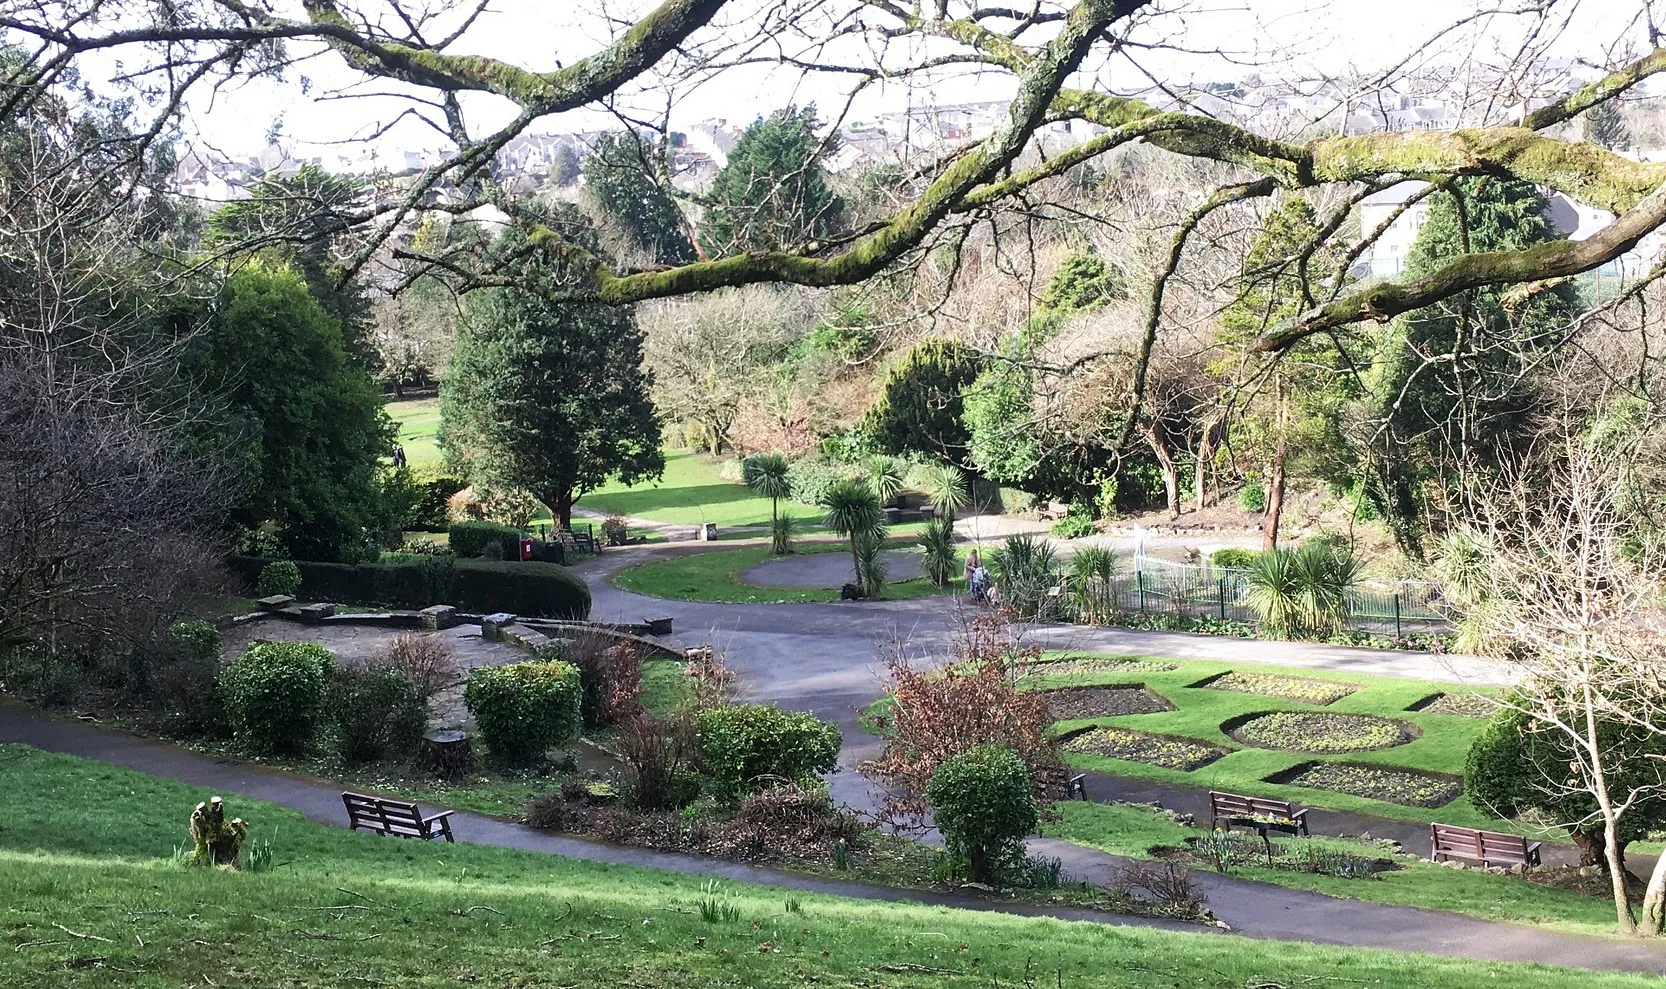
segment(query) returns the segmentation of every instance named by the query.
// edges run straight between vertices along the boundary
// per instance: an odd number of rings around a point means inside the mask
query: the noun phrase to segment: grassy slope
[[[385,408],[388,414],[398,426],[398,442],[404,446],[409,467],[415,468],[437,465],[442,458],[434,437],[439,423],[439,402],[436,398],[387,403]]]
[[[1203,661],[1179,661],[1175,672],[1084,675],[1046,678],[1047,686],[1138,681],[1168,698],[1178,709],[1171,712],[1060,722],[1059,731],[1094,723],[1116,724],[1151,732],[1192,737],[1237,750],[1197,770],[1185,772],[1089,754],[1066,754],[1071,765],[1203,789],[1216,789],[1295,800],[1305,805],[1407,820],[1508,829],[1508,825],[1473,805],[1466,795],[1437,809],[1412,807],[1334,792],[1264,782],[1265,777],[1305,761],[1319,759],[1392,765],[1461,775],[1470,745],[1485,721],[1477,719],[1405,711],[1408,706],[1434,693],[1463,689],[1449,684],[1394,678]],[[1274,710],[1317,710],[1376,714],[1410,722],[1421,728],[1422,736],[1407,744],[1377,751],[1328,756],[1250,748],[1233,740],[1220,731],[1221,723],[1239,714]],[[1362,684],[1359,690],[1321,709],[1277,698],[1189,686],[1207,677],[1233,669],[1251,673],[1276,673]]]
[[[1607,900],[1533,884],[1519,877],[1450,868],[1422,863],[1408,857],[1397,860],[1405,867],[1371,880],[1347,879],[1253,866],[1239,866],[1230,870],[1236,876],[1334,896],[1387,904],[1444,910],[1487,919],[1539,925],[1581,934],[1610,934],[1615,928],[1614,906]],[[1143,808],[1079,802],[1057,803],[1060,820],[1045,824],[1046,835],[1122,855],[1146,857],[1153,846],[1181,846],[1186,837],[1205,833],[1198,829],[1186,828]],[[1384,857],[1382,849],[1364,843],[1314,837],[1314,843],[1370,858]]]
[[[714,523],[721,527],[744,525],[768,525],[771,517],[770,500],[753,495],[744,485],[722,479],[706,460],[695,453],[667,451],[664,478],[658,482],[641,484],[627,488],[614,482],[582,497],[578,507],[597,511],[681,524]],[[821,517],[820,509],[785,500],[780,507],[782,512],[804,520]]]
[[[614,577],[614,584],[623,589],[656,597],[695,601],[733,603],[795,603],[836,601],[840,597],[838,588],[786,588],[760,587],[741,583],[737,577],[742,571],[775,558],[767,547],[749,547],[741,549],[714,551],[643,563],[623,570]],[[923,578],[893,583],[886,587],[882,598],[892,600],[912,599],[964,590],[964,581],[958,577],[946,588],[938,588]],[[850,552],[843,544],[816,544],[800,547],[799,554]]]
[[[231,811],[254,821],[255,836],[275,838],[277,869],[255,875],[187,869],[168,861],[191,805],[207,793],[89,762],[11,747],[0,751],[0,768],[14,797],[0,841],[0,888],[7,889],[0,984],[73,987],[213,985],[594,986],[963,986],[1019,985],[1027,973],[1050,985],[1144,987],[1335,983],[1456,989],[1476,986],[1616,989],[1654,985],[1650,978],[1434,959],[1393,953],[1098,926],[795,894],[729,883],[710,893],[703,879],[495,849],[402,842],[317,826],[281,809],[233,797]],[[697,904],[708,896],[739,908],[739,921],[703,922]]]

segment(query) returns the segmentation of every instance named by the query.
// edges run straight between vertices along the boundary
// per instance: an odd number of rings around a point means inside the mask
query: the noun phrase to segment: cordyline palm
[[[778,501],[790,494],[790,485],[788,477],[789,463],[786,457],[779,453],[759,453],[745,458],[742,467],[742,478],[747,487],[759,496],[770,498],[772,507],[772,536],[779,544],[780,536]],[[784,552],[786,548],[776,544],[773,548],[775,552]]]
[[[829,487],[823,495],[820,503],[825,512],[825,524],[836,533],[850,540],[856,585],[862,585],[863,579],[858,543],[861,538],[883,532],[885,524],[884,514],[877,496],[867,484],[860,480],[839,480]]]
[[[957,511],[970,503],[964,474],[959,467],[949,463],[936,463],[923,468],[916,475],[915,482],[924,488],[936,514],[952,522]]]

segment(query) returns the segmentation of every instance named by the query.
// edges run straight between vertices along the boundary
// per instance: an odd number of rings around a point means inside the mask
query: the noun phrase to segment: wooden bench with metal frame
[[[448,819],[455,811],[445,811],[429,817],[422,816],[416,804],[392,800],[351,792],[343,792],[342,797],[350,822],[350,830],[366,830],[385,835],[420,838],[427,841],[442,838],[448,842],[455,842]]]
[[[1212,828],[1219,827],[1219,820],[1226,819],[1229,828],[1233,823],[1276,822],[1282,825],[1276,829],[1293,834],[1310,835],[1305,809],[1297,809],[1292,802],[1216,791],[1209,791]]]
[[[1520,865],[1524,868],[1541,865],[1539,842],[1530,842],[1522,836],[1436,823],[1431,823],[1432,857],[1437,862],[1451,857],[1479,862],[1484,866],[1507,865]]]

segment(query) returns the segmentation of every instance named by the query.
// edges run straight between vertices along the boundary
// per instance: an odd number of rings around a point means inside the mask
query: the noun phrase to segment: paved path
[[[1556,934],[1526,927],[1485,922],[1436,912],[1335,899],[1204,872],[1193,873],[1207,895],[1211,910],[1238,933],[1250,937],[1401,950],[1498,961],[1535,962],[1603,970],[1666,973],[1666,945]],[[338,787],[258,765],[218,761],[157,742],[77,722],[52,718],[10,701],[0,701],[0,739],[90,758],[223,793],[234,793],[292,808],[312,820],[339,827],[344,823]],[[822,879],[702,857],[615,846],[554,835],[490,817],[460,811],[451,821],[462,842],[544,852],[582,859],[720,877],[764,885],[875,900],[912,902],[1100,923],[1205,932],[1205,927],[1084,910],[1005,904],[957,894],[896,889]],[[1068,843],[1036,840],[1034,851],[1063,859],[1069,873],[1103,883],[1124,860]]]

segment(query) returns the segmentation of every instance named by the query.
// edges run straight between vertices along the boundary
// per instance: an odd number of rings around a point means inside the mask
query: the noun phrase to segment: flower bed
[[[1498,701],[1484,695],[1464,693],[1441,693],[1432,695],[1410,706],[1407,710],[1415,713],[1440,714],[1474,718],[1490,718],[1499,708]]]
[[[1174,705],[1161,695],[1147,688],[1142,683],[1053,689],[1044,693],[1049,715],[1055,721],[1152,713],[1175,710]]]
[[[1096,726],[1062,737],[1061,743],[1063,751],[1104,756],[1149,764],[1169,769],[1189,772],[1211,763],[1227,754],[1228,750],[1192,739],[1148,733],[1114,726]]]
[[[1411,724],[1372,715],[1329,712],[1276,711],[1248,714],[1231,719],[1221,725],[1223,733],[1244,744],[1260,748],[1320,754],[1334,754],[1382,749],[1404,744],[1417,736],[1417,730]]]
[[[1452,775],[1361,763],[1314,761],[1300,764],[1266,778],[1265,782],[1332,791],[1414,807],[1435,808],[1448,804],[1462,793],[1463,785],[1462,777]]]
[[[1343,682],[1285,675],[1229,671],[1192,684],[1192,687],[1231,691],[1280,698],[1317,706],[1327,705],[1358,690],[1356,685]]]
[[[1106,674],[1132,674],[1174,672],[1179,667],[1173,664],[1146,660],[1075,656],[1048,660],[1040,660],[1025,664],[1022,669],[1023,674],[1028,676]]]

